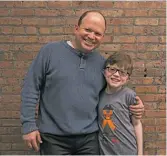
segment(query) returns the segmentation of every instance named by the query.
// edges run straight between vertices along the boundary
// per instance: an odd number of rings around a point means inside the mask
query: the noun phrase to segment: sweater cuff
[[[24,123],[22,128],[22,132],[23,134],[27,134],[33,131],[38,130],[38,126],[37,128],[36,123],[32,123],[29,122],[25,123]]]

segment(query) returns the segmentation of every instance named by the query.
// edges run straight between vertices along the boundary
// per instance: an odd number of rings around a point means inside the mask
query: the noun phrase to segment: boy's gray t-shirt
[[[136,138],[133,125],[132,124],[131,119],[131,115],[129,109],[129,105],[134,104],[135,104],[135,97],[136,95],[134,91],[129,88],[126,87],[113,94],[108,94],[104,91],[101,95],[100,98],[98,114],[99,112],[99,120],[98,118],[100,130],[99,133],[99,140],[101,152],[102,155],[136,155],[137,153],[137,145]]]

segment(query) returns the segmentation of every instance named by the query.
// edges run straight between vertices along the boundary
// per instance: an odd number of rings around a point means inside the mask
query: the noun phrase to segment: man
[[[23,128],[23,138],[29,147],[38,151],[40,146],[40,154],[52,155],[81,155],[79,154],[95,155],[99,154],[98,134],[97,113],[97,105],[99,101],[99,94],[104,87],[105,83],[102,71],[105,60],[95,49],[99,46],[103,39],[106,28],[106,21],[103,15],[97,11],[88,11],[81,16],[74,30],[75,38],[73,41],[63,41],[50,43],[41,48],[40,52],[32,63],[28,72],[25,78],[22,94],[21,117]],[[132,107],[131,111],[136,117],[141,118],[144,107],[141,100],[137,98],[139,105],[135,106],[130,106]],[[35,109],[39,98],[39,105],[38,122],[35,121]]]

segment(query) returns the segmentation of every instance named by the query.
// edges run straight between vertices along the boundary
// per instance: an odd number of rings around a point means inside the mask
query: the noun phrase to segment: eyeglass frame
[[[108,72],[113,75],[113,73],[114,75],[117,71],[121,77],[131,76],[130,75],[129,73],[122,70],[116,68],[106,67],[105,67],[103,71],[103,75],[104,73],[104,71],[106,68]],[[110,70],[115,70],[113,72]]]

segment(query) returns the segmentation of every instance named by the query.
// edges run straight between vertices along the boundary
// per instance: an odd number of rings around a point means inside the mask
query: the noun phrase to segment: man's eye
[[[89,29],[85,29],[86,32],[93,32]]]
[[[101,36],[103,35],[99,33],[95,33],[96,36]]]

